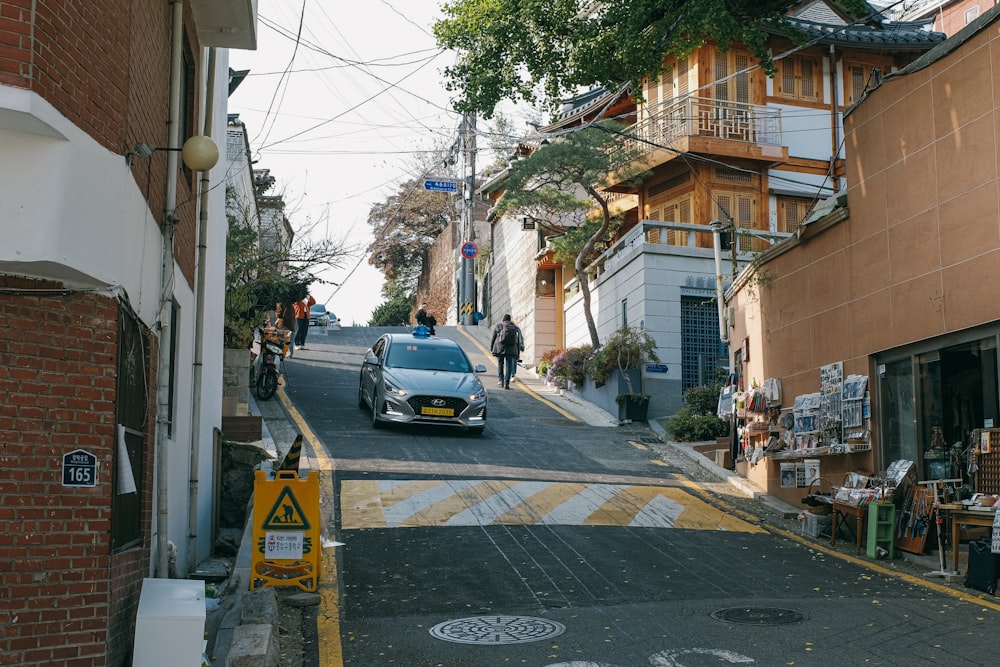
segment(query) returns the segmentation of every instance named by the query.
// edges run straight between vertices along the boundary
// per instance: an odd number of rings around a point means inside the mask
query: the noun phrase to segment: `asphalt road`
[[[490,387],[489,427],[481,437],[445,428],[392,428],[375,431],[356,403],[361,354],[383,330],[349,328],[309,337],[306,348],[288,362],[283,397],[289,407],[290,427],[306,433],[310,451],[302,463],[321,470],[327,536],[341,543],[324,569],[315,645],[304,653],[301,665],[480,665],[591,666],[759,664],[834,665],[994,664],[998,603],[923,578],[900,562],[871,562],[796,533],[784,518],[768,515],[757,502],[723,495],[706,475],[675,459],[643,425],[620,426],[583,421],[524,386],[510,392]],[[438,327],[438,334],[461,341],[474,360],[495,368],[480,339],[484,331]]]

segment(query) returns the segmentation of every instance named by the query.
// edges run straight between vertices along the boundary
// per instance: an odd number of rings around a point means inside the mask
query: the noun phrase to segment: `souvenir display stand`
[[[739,444],[737,455],[737,471],[771,494],[797,506],[812,483],[820,477],[837,480],[867,461],[851,455],[862,453],[867,457],[871,450],[870,431],[870,401],[867,376],[843,374],[843,364],[838,362],[821,368],[819,392],[796,396],[789,406],[783,403],[780,380],[771,378],[759,385],[755,383],[746,392],[737,392],[731,404],[736,413]]]

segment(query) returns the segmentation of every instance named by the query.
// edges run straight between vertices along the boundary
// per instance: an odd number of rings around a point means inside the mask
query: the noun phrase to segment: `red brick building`
[[[212,270],[200,287],[196,262],[218,262],[225,245],[197,254],[200,225],[213,230],[226,223],[222,193],[200,197],[201,173],[183,164],[178,148],[192,135],[225,136],[227,48],[254,48],[256,12],[236,1],[130,2],[126,0],[0,0],[0,230],[5,240],[0,251],[0,473],[0,665],[123,665],[131,661],[133,631],[143,577],[184,576],[192,563],[209,555],[211,532],[211,438],[221,418],[221,369],[192,370],[203,345],[221,345],[221,315],[203,317],[203,338],[196,340],[200,312],[220,312],[225,288]]]

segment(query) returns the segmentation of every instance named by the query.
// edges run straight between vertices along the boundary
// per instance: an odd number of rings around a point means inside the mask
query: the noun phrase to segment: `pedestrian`
[[[310,308],[317,302],[311,294],[305,298],[295,302],[294,306],[295,330],[295,349],[305,349],[305,343],[309,326]]]
[[[504,314],[501,323],[497,324],[494,328],[491,340],[491,351],[497,359],[498,366],[499,386],[510,390],[510,381],[514,376],[517,360],[523,348],[523,338],[520,334],[519,328],[513,323],[509,314]]]
[[[415,320],[418,325],[427,326],[430,335],[435,335],[436,318],[427,312],[427,304],[423,301],[415,315]]]
[[[296,328],[296,323],[294,315],[294,308],[290,305],[278,302],[275,309],[275,326],[282,338],[289,345],[285,345],[287,355],[290,357],[294,348],[294,339]]]

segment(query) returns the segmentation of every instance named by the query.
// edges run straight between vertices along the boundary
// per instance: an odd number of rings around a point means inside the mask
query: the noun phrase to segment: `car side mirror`
[[[484,373],[488,370],[484,364],[477,364],[475,367],[475,372],[478,373]]]
[[[365,359],[365,364],[379,366],[380,362],[379,357],[375,355],[371,355]]]

